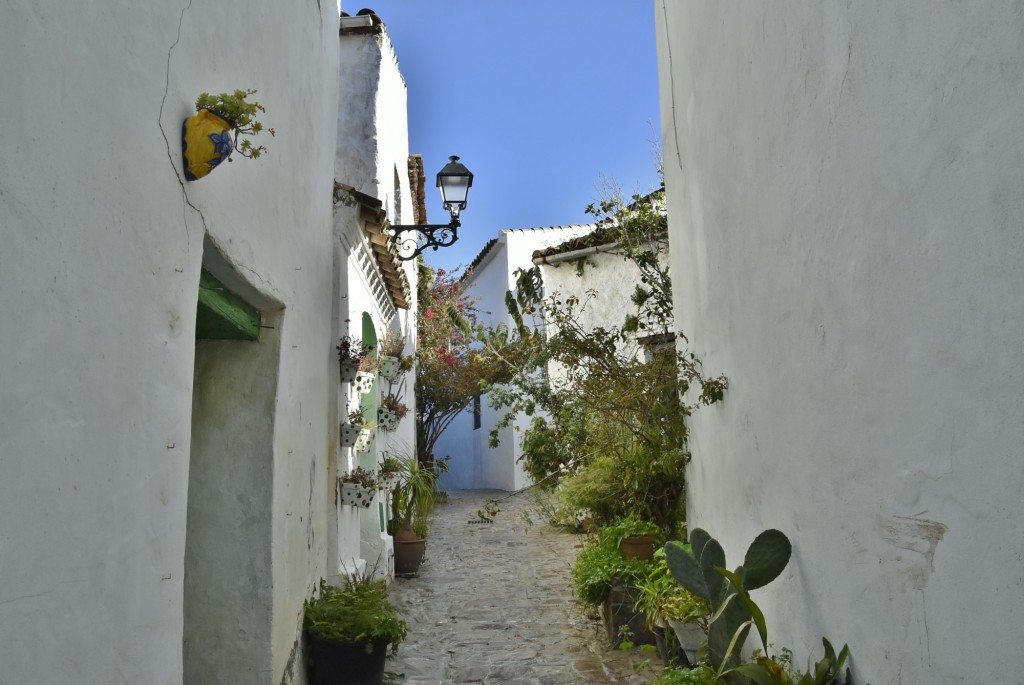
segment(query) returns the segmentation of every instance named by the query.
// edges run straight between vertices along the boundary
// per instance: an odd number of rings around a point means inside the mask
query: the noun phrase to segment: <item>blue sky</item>
[[[343,11],[354,14],[364,6],[373,9],[386,24],[409,90],[410,152],[423,154],[428,181],[427,208],[430,222],[447,222],[433,178],[449,156],[456,153],[475,176],[457,245],[426,254],[428,263],[449,269],[470,262],[488,240],[505,228],[521,228],[587,222],[584,207],[598,198],[601,177],[616,181],[626,193],[647,192],[658,186],[656,146],[660,136],[653,9],[652,1],[570,0],[500,2],[496,0],[379,0],[362,6],[343,1]]]

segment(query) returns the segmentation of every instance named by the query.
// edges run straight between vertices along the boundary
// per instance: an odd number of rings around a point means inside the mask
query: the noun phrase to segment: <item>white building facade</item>
[[[1019,682],[1017,628],[1024,618],[1021,561],[1024,557],[1021,450],[1024,443],[1024,268],[1024,58],[1020,4],[984,1],[961,5],[910,0],[899,3],[680,3],[658,0],[656,6],[665,170],[677,323],[709,371],[730,377],[724,401],[693,416],[688,502],[689,521],[720,539],[733,565],[759,531],[774,526],[791,537],[795,554],[783,576],[754,595],[765,611],[771,640],[793,648],[798,662],[821,655],[820,637],[851,645],[857,683]]]
[[[374,241],[391,216],[410,211],[405,121],[358,112],[339,116],[341,65],[381,74],[379,87],[396,102],[405,96],[396,67],[342,61],[346,36],[340,38],[336,3],[285,5],[265,1],[147,7],[144,13],[107,1],[50,7],[16,2],[0,8],[0,681],[36,685],[59,683],[304,683],[301,638],[302,602],[349,558],[371,563],[387,546],[375,511],[358,520],[339,508],[336,497],[338,471],[351,467],[353,456],[338,446],[339,418],[353,399],[340,382],[335,345],[343,333],[413,329],[414,301],[399,305],[404,267],[381,255]],[[181,168],[181,127],[199,93],[255,88],[277,137],[263,136],[268,153],[256,162],[234,157],[200,181],[186,181]],[[207,304],[226,302],[251,315],[250,339],[206,331]],[[335,164],[338,137],[374,131],[376,147],[344,152],[358,158]],[[350,168],[388,167],[384,191]],[[335,180],[381,203],[346,204],[356,195],[336,192]]]
[[[497,447],[490,447],[490,434],[504,415],[504,411],[491,408],[484,397],[479,402],[479,413],[475,415],[471,408],[457,417],[441,435],[434,450],[435,458],[449,458],[448,471],[440,477],[441,486],[447,489],[490,489],[513,491],[527,486],[530,482],[520,463],[522,431],[530,425],[526,417],[517,417],[512,424],[498,431],[499,443]],[[516,270],[533,268],[532,258],[534,252],[591,232],[595,227],[593,223],[528,229],[507,229],[500,232],[498,237],[489,242],[471,264],[468,293],[475,299],[480,323],[490,326],[502,324],[512,327],[513,323],[505,305],[505,294],[516,287]]]

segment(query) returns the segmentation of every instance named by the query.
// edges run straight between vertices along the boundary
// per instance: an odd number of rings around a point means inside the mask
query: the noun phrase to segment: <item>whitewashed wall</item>
[[[781,579],[754,595],[763,604],[774,643],[793,647],[799,661],[820,650],[820,636],[851,644],[858,683],[1019,682],[1017,628],[1024,619],[1022,501],[1024,286],[1024,49],[1020,3],[859,2],[855,3],[677,3],[655,2],[676,319],[709,371],[730,376],[725,402],[695,416],[689,504],[691,521],[720,537],[733,564],[760,529],[777,526],[792,538],[795,557]]]
[[[4,682],[46,685],[59,682],[174,684],[183,682],[183,581],[196,345],[194,326],[200,266],[215,262],[233,274],[235,288],[266,312],[265,365],[245,369],[275,412],[263,415],[262,480],[251,492],[273,508],[252,536],[253,555],[268,559],[274,577],[260,576],[252,592],[272,602],[258,625],[244,626],[245,612],[225,617],[212,649],[225,648],[208,681],[222,683],[282,683],[302,669],[297,646],[302,605],[325,566],[328,371],[333,349],[331,316],[331,190],[337,95],[337,4],[226,1],[160,4],[136,10],[122,3],[99,0],[71,5],[14,1],[0,6],[0,149],[0,223],[4,234],[0,260],[0,504],[0,660]],[[187,184],[181,170],[180,130],[199,92],[256,87],[268,125],[278,130],[264,159],[227,162],[205,179]],[[227,395],[220,409],[257,419],[256,405],[237,395]],[[230,574],[210,571],[207,582],[226,582]],[[248,569],[235,568],[234,583],[248,582]],[[233,498],[247,496],[228,481]]]
[[[409,190],[408,163],[409,148],[408,133],[407,90],[394,49],[386,32],[342,35],[340,42],[340,93],[338,113],[338,131],[335,159],[335,179],[382,201],[392,223],[413,223],[411,197]]]
[[[408,138],[407,89],[387,33],[343,34],[340,39],[339,100],[335,165],[336,180],[382,201],[389,220],[412,222],[412,203],[408,170]],[[340,291],[339,336],[349,334],[362,338],[364,314],[370,318],[375,341],[382,340],[389,329],[408,337],[408,350],[415,350],[416,292],[416,272],[413,261],[402,264],[409,282],[412,306],[408,310],[398,309],[381,297],[383,283],[374,270],[365,266],[374,263],[365,238],[358,209],[336,206],[336,232],[340,242],[345,278]],[[390,536],[381,533],[379,506],[387,504],[382,493],[374,505],[364,510],[342,505],[338,511],[336,564],[331,573],[377,566],[381,572],[393,570],[393,548]],[[371,399],[361,398],[346,385],[338,401],[338,423],[346,420],[349,411],[365,401],[366,415],[374,422],[373,409],[390,390],[400,394],[411,411],[394,432],[378,431],[370,454],[358,455],[352,449],[338,447],[338,468],[344,472],[358,465],[373,470],[386,452],[415,453],[414,384],[410,375],[402,388],[379,377]]]
[[[602,246],[605,251],[585,256],[586,265],[578,272],[576,260],[541,266],[546,295],[563,299],[569,295],[575,295],[583,306],[579,311],[579,323],[586,331],[601,327],[607,329],[621,327],[627,315],[635,312],[636,308],[631,299],[640,278],[638,269],[633,262],[613,252],[614,246]],[[633,342],[621,349],[622,353],[631,354],[636,352],[637,344]],[[549,259],[555,262],[557,256]]]

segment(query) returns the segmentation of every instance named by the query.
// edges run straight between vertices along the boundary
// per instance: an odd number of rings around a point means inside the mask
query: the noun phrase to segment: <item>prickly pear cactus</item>
[[[731,665],[738,662],[738,652],[749,630],[749,625],[741,627],[753,617],[745,603],[736,600],[737,590],[720,571],[727,568],[723,547],[703,529],[695,529],[691,532],[689,546],[673,542],[666,544],[666,559],[672,576],[690,592],[709,601],[713,612],[717,617],[709,628],[708,651],[711,662],[716,671],[720,671],[723,664]],[[744,590],[748,591],[764,586],[779,576],[789,562],[792,549],[788,538],[778,530],[770,529],[757,536],[746,552],[743,566],[735,569]],[[738,631],[739,636],[730,652],[729,647]]]
[[[744,586],[747,591],[762,587],[779,576],[789,562],[792,550],[790,542],[784,534],[774,529],[769,529],[757,536],[746,552],[743,566],[744,572]]]

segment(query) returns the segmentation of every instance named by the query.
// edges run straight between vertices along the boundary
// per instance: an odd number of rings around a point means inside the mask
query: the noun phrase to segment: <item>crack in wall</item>
[[[670,26],[667,15],[667,0],[663,0],[662,4],[665,33],[665,38],[670,84],[670,94],[671,110],[673,130],[673,140],[677,156],[677,161],[682,172],[683,166],[678,140],[679,136],[679,130],[676,118],[676,91],[674,83],[674,68],[673,64],[670,37]]]
[[[169,89],[170,74],[172,53],[180,41],[182,27],[185,15],[191,8],[193,0],[189,0],[188,4],[181,11],[175,42],[168,48],[165,76],[165,88],[158,115],[158,127],[165,142],[168,159],[182,190],[183,208],[183,224],[186,240],[186,251],[190,253],[190,239],[188,230],[187,213],[185,206],[190,207],[199,215],[204,228],[204,233],[209,233],[205,217],[200,209],[190,201],[188,197],[185,182],[180,174],[172,153],[169,140],[162,124],[162,117]]]

